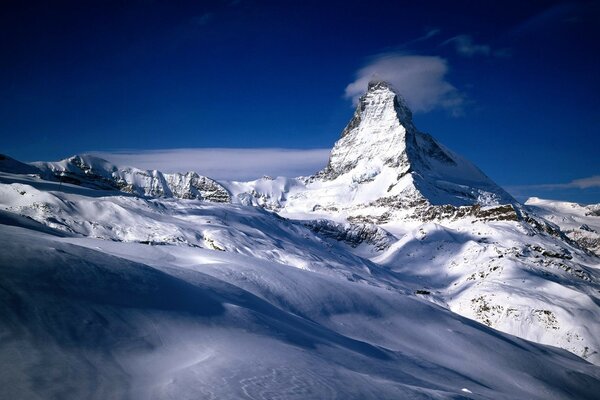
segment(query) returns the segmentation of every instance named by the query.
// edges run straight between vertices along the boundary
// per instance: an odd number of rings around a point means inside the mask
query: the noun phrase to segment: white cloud
[[[446,79],[448,68],[447,61],[441,57],[413,55],[398,53],[385,53],[374,58],[372,62],[358,71],[356,80],[347,86],[345,92],[346,97],[351,98],[356,105],[359,97],[366,91],[369,81],[375,78],[384,80],[392,84],[404,98],[413,112],[427,112],[437,108],[443,108],[455,115],[461,114],[464,101],[464,96],[451,84]]]
[[[445,41],[443,44],[453,44],[457,53],[464,56],[471,57],[476,55],[480,55],[489,56],[491,53],[491,48],[489,45],[475,44],[471,36],[462,34],[464,35],[459,35]]]
[[[600,175],[596,175],[591,177],[578,179],[571,182],[570,185],[573,185],[578,188],[583,189],[591,188],[600,187]]]
[[[427,30],[425,34],[419,37],[408,42],[404,43],[403,47],[427,40],[431,38],[440,34],[441,30],[438,28],[431,28]]]
[[[472,57],[477,55],[486,56],[493,56],[499,58],[507,58],[512,55],[511,50],[506,48],[500,49],[492,49],[491,45],[483,44],[476,44],[470,35],[463,34],[451,38],[443,42],[442,45],[454,45],[456,52],[461,55],[467,57]]]
[[[600,187],[600,175],[596,175],[594,176],[577,179],[567,183],[557,184],[548,184],[536,185],[535,187],[542,189],[568,189],[572,188],[581,189],[595,188]]]
[[[109,152],[90,152],[88,153],[105,159],[119,166],[131,166],[143,169],[155,169],[165,172],[180,172],[195,171],[201,174],[215,179],[232,180],[247,180],[259,178],[264,175],[293,177],[312,174],[323,168],[327,162],[330,149],[315,149],[247,148],[190,148],[186,149],[128,150]]]
[[[596,175],[588,177],[576,179],[566,183],[543,184],[525,185],[517,185],[504,187],[519,200],[523,201],[532,196],[545,197],[545,196],[556,197],[561,197],[560,194],[566,192],[573,193],[573,190],[584,190],[600,188],[600,175]]]

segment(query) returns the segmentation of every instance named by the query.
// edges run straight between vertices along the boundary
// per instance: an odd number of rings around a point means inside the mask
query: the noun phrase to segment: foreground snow
[[[19,208],[0,214],[0,262],[2,278],[0,356],[7,366],[0,375],[2,398],[247,398],[252,399],[361,398],[467,398],[512,399],[593,398],[600,389],[600,369],[563,350],[532,343],[490,329],[415,295],[403,277],[349,253],[344,244],[321,239],[299,223],[285,220],[257,208],[204,203],[200,201],[145,200],[18,176],[2,175],[1,204]],[[129,229],[112,231],[103,225],[110,220]],[[42,219],[49,206],[56,221]],[[151,235],[152,241],[140,240],[142,230]]]
[[[294,398],[505,398],[593,398],[600,388],[600,369],[563,350],[539,345],[507,335],[466,319],[413,293],[411,274],[389,270],[351,254],[345,244],[322,239],[302,225],[253,207],[213,204],[195,200],[143,199],[3,173],[1,189],[0,262],[3,286],[0,357],[9,366],[0,373],[2,398],[247,398],[251,399]]]

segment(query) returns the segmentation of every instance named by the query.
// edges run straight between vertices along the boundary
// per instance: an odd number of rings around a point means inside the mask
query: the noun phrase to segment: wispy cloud
[[[478,55],[489,56],[491,53],[491,46],[484,44],[475,44],[472,37],[469,35],[462,34],[451,38],[443,42],[442,45],[447,45],[449,44],[454,45],[456,52],[461,55],[468,57],[472,57]]]
[[[566,23],[570,24],[579,20],[580,16],[584,14],[586,10],[592,6],[593,2],[586,3],[574,2],[565,2],[556,4],[527,19],[512,29],[508,34],[512,36],[517,36],[528,35],[534,32],[546,30],[549,27],[556,27]]]
[[[189,148],[187,149],[127,150],[108,152],[93,151],[88,153],[105,159],[119,166],[131,166],[143,169],[155,169],[165,172],[180,172],[195,171],[201,174],[215,179],[228,180],[249,180],[258,178],[264,175],[293,177],[313,174],[325,166],[331,149],[317,149],[245,148]]]
[[[594,190],[600,189],[600,175],[596,175],[577,179],[564,183],[541,184],[505,186],[505,188],[514,196],[520,200],[524,200],[532,196],[545,197],[549,197],[553,198],[558,196],[567,199],[569,198],[564,194],[589,193],[593,193]]]
[[[446,76],[448,69],[447,61],[441,57],[431,56],[412,55],[403,53],[384,53],[373,58],[371,62],[357,72],[355,81],[346,86],[345,94],[347,98],[351,98],[356,105],[360,96],[366,91],[369,81],[374,78],[386,80],[394,86],[406,100],[413,112],[427,112],[437,108],[446,109],[454,115],[461,115],[464,102],[464,95],[455,88],[452,84],[447,81]]]
[[[506,58],[511,56],[511,50],[506,48],[498,49],[494,49],[488,44],[475,43],[474,39],[470,35],[462,34],[453,37],[441,43],[442,46],[448,45],[452,45],[457,53],[462,56],[468,57],[481,56],[488,57],[490,56],[500,58]]]
[[[207,24],[213,20],[215,15],[211,12],[209,12],[196,16],[192,17],[192,21],[195,25],[202,26]]]
[[[567,183],[549,184],[533,185],[529,186],[540,189],[551,189],[549,190],[558,189],[573,189],[571,188],[580,189],[584,189],[600,187],[600,175],[594,175],[594,176],[573,180]]]
[[[428,28],[423,35],[409,41],[401,45],[400,48],[405,48],[411,45],[421,42],[426,41],[440,34],[441,33],[441,29],[437,28]]]

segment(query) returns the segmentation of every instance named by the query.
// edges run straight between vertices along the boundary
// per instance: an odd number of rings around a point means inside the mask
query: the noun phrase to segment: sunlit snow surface
[[[250,182],[219,182],[192,172],[178,175],[115,165],[93,156],[74,156],[62,161],[25,164],[0,155],[0,335],[0,398],[249,399],[483,399],[597,399],[600,388],[600,207],[532,199],[522,206],[472,164],[414,127],[410,111],[387,83],[374,81],[333,149],[327,166],[313,176],[301,178],[266,177]]]
[[[105,398],[160,399],[424,399],[461,398],[512,399],[595,398],[600,390],[600,369],[565,350],[529,342],[491,329],[446,309],[461,307],[461,294],[476,290],[476,295],[490,295],[502,287],[502,296],[515,297],[532,308],[551,309],[563,330],[560,306],[577,314],[566,328],[598,337],[598,308],[586,303],[598,294],[585,294],[566,271],[547,267],[557,278],[534,280],[536,266],[524,267],[505,254],[502,274],[495,279],[467,280],[471,273],[479,273],[484,259],[492,261],[495,248],[506,249],[522,227],[516,223],[436,225],[386,227],[400,239],[383,252],[364,245],[355,247],[316,235],[304,225],[250,206],[208,203],[197,200],[148,199],[45,181],[22,175],[0,174],[0,308],[0,359],[4,363],[0,375],[0,398],[23,399]],[[534,300],[525,287],[521,292],[501,281],[515,279],[546,283],[546,295]],[[504,233],[502,245],[485,244],[500,233]],[[590,277],[597,279],[596,268],[581,264]],[[532,242],[550,246],[548,240],[532,236]],[[417,289],[428,289],[432,294],[414,294]],[[593,260],[584,254],[574,254],[582,260]],[[451,267],[439,261],[446,257]]]

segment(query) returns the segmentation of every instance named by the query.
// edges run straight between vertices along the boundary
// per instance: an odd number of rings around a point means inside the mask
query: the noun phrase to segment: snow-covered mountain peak
[[[360,99],[360,102],[365,102],[370,101],[373,105],[379,103],[389,105],[393,107],[399,119],[404,126],[408,128],[415,128],[412,124],[412,113],[405,100],[395,88],[391,84],[386,81],[374,79],[369,82],[366,94]],[[387,103],[391,97],[391,104]]]
[[[157,197],[172,197],[186,199],[202,199],[215,202],[230,202],[229,192],[217,182],[196,172],[178,173],[166,173],[156,170],[143,170],[133,167],[115,165],[101,158],[87,154],[73,156],[57,162],[37,162],[32,164],[44,178],[83,186],[96,189],[109,190],[116,190],[142,196]]]
[[[386,165],[408,167],[408,161],[405,156],[406,142],[410,140],[407,136],[413,135],[416,130],[412,122],[412,114],[404,101],[395,91],[390,84],[383,81],[371,81],[365,94],[360,98],[353,117],[343,131],[340,138],[333,147],[327,167],[320,173],[321,177],[329,180],[334,179],[354,168],[371,169]]]
[[[355,210],[382,206],[380,210],[425,208],[432,206],[497,206],[503,204],[518,204],[513,198],[471,163],[440,144],[430,135],[419,131],[414,125],[411,112],[406,103],[389,83],[379,80],[374,80],[369,83],[367,91],[360,99],[352,118],[333,147],[327,166],[309,180],[308,187],[313,193],[309,196],[301,196],[303,204],[308,197],[310,209],[335,208],[351,208]]]
[[[419,131],[414,125],[411,112],[406,103],[388,82],[373,79],[359,101],[353,116],[332,148],[327,166],[311,177],[288,180],[261,180],[244,183],[223,183],[233,197],[231,201],[258,205],[277,211],[290,218],[311,219],[328,219],[337,221],[381,224],[394,221],[418,220],[423,221],[463,218],[510,220],[518,220],[521,207],[517,201],[470,162],[438,143],[431,135]]]

